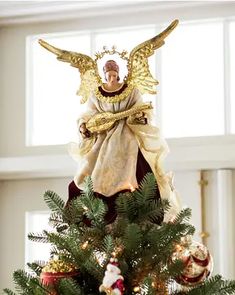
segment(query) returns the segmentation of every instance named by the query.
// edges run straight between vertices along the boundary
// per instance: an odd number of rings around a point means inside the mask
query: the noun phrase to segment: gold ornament
[[[68,263],[59,259],[52,259],[43,267],[42,272],[57,273],[68,273],[74,271],[75,271],[75,266],[70,263]]]
[[[99,101],[111,103],[118,102],[124,100],[131,92],[134,88],[138,88],[142,94],[145,93],[156,94],[155,87],[158,83],[158,81],[154,79],[149,69],[148,61],[148,57],[154,54],[154,51],[164,45],[164,40],[174,29],[178,25],[178,20],[174,20],[165,30],[156,36],[140,44],[133,49],[127,58],[127,51],[118,52],[114,45],[110,51],[105,46],[103,52],[96,53],[94,61],[91,57],[84,54],[60,49],[48,44],[46,41],[39,39],[39,44],[56,55],[59,61],[67,62],[71,64],[71,66],[78,68],[81,75],[81,84],[77,94],[82,96],[81,103],[85,103],[94,93]],[[113,97],[106,97],[101,94],[98,88],[102,85],[102,80],[98,72],[97,60],[102,58],[105,54],[118,54],[119,57],[127,61],[128,76],[123,80],[127,85],[126,89],[120,94]]]

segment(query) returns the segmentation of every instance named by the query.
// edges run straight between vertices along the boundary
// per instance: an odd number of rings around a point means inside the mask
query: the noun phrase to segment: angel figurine
[[[115,207],[115,200],[119,193],[136,189],[146,173],[150,172],[154,174],[157,182],[156,193],[156,199],[167,198],[172,195],[172,187],[170,183],[169,176],[165,174],[162,168],[162,161],[168,151],[167,145],[160,133],[159,129],[150,124],[151,110],[151,103],[143,103],[141,94],[147,93],[156,94],[155,87],[158,83],[153,77],[149,70],[148,57],[154,54],[154,51],[164,45],[164,40],[178,24],[178,20],[174,20],[162,33],[134,47],[127,58],[127,52],[117,52],[114,46],[111,51],[105,48],[102,53],[97,53],[95,59],[83,54],[59,49],[40,39],[39,44],[56,55],[59,61],[68,62],[74,67],[79,69],[81,77],[81,84],[77,94],[81,96],[81,103],[87,102],[87,111],[78,119],[78,127],[80,134],[79,144],[70,144],[70,153],[78,163],[77,171],[73,181],[69,184],[69,197],[68,202],[72,199],[79,196],[84,186],[84,180],[86,176],[91,176],[95,193],[108,204],[107,222],[111,222],[116,218]],[[103,67],[105,83],[103,83],[98,71],[97,61],[105,55],[117,54],[127,61],[128,74],[121,83],[118,63],[112,59],[108,60]],[[172,209],[178,212],[176,201]]]

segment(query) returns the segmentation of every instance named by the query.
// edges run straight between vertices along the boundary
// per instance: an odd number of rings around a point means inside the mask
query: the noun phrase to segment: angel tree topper
[[[70,155],[78,162],[77,171],[73,181],[69,186],[69,200],[80,196],[84,186],[85,177],[90,175],[96,196],[100,197],[108,204],[108,211],[105,219],[110,223],[115,220],[115,201],[120,192],[136,189],[147,173],[153,173],[157,182],[155,199],[167,198],[172,205],[170,210],[164,215],[165,221],[179,211],[178,201],[174,200],[175,194],[170,185],[171,181],[162,168],[162,161],[168,152],[168,147],[158,128],[150,124],[152,107],[150,103],[144,103],[141,94],[148,93],[156,93],[156,86],[158,82],[149,71],[148,58],[159,48],[164,44],[164,39],[174,30],[179,20],[175,20],[162,32],[156,36],[136,46],[128,55],[126,51],[118,52],[114,46],[110,51],[106,47],[102,53],[97,53],[95,59],[83,54],[59,49],[42,40],[38,40],[42,46],[56,55],[59,61],[68,62],[74,67],[79,69],[81,76],[81,83],[78,94],[82,96],[81,103],[87,102],[87,110],[78,120],[78,127],[81,135],[78,143],[70,144]],[[97,61],[107,55],[112,55],[116,54],[127,62],[128,73],[123,82],[119,81],[119,65],[113,60],[108,60],[103,69],[106,80],[105,84],[99,75]]]

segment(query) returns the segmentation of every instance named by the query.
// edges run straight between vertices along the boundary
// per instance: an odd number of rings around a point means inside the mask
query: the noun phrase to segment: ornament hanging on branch
[[[59,259],[51,259],[43,268],[40,277],[42,283],[51,287],[54,289],[61,279],[66,278],[75,278],[78,274],[79,276],[79,271],[71,264],[63,261]],[[56,295],[57,295],[57,293],[55,289],[51,294]]]
[[[192,241],[191,238],[176,246],[176,251],[173,255],[173,260],[179,259],[183,261],[185,267],[182,273],[179,277],[175,278],[176,282],[183,286],[192,287],[200,284],[212,273],[213,267],[213,259],[206,246],[195,241]]]
[[[105,292],[106,294],[115,295],[123,295],[124,293],[124,285],[123,283],[124,279],[121,275],[121,270],[120,270],[117,258],[111,258],[110,261],[107,266],[106,269],[102,284],[99,289],[100,292]]]

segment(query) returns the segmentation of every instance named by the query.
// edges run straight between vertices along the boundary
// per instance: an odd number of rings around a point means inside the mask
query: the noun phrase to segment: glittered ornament
[[[180,284],[188,287],[192,287],[197,285],[201,283],[211,274],[213,267],[213,261],[212,257],[207,248],[207,247],[195,241],[184,243],[176,246],[176,250],[173,256],[173,260],[181,260],[184,264],[184,269],[182,273],[179,277],[175,278],[176,282]]]
[[[44,266],[40,275],[40,279],[42,283],[43,284],[52,287],[52,291],[51,294],[53,295],[57,295],[57,293],[54,289],[54,292],[53,289],[58,283],[61,279],[66,278],[72,278],[76,277],[79,273],[72,264],[64,262],[64,261],[57,259],[52,259]]]

